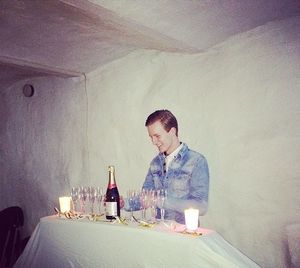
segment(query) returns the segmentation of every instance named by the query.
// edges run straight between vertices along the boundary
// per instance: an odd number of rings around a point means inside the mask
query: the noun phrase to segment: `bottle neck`
[[[114,168],[110,166],[109,169],[109,178],[108,185],[108,189],[112,189],[117,187],[115,177],[115,173]]]

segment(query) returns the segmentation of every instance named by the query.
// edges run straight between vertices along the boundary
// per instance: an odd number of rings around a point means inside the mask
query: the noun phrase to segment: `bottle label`
[[[117,216],[117,202],[106,202],[106,216]]]

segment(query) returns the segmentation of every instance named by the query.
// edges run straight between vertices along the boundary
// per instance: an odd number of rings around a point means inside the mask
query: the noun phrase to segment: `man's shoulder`
[[[206,161],[206,160],[205,156],[201,153],[192,149],[191,149],[185,144],[184,143],[182,150],[182,155],[185,159],[186,158],[192,159],[190,158],[197,160],[202,160]]]
[[[205,158],[205,156],[201,153],[197,151],[193,150],[190,149],[189,152],[189,154],[193,155],[194,157],[201,158]]]

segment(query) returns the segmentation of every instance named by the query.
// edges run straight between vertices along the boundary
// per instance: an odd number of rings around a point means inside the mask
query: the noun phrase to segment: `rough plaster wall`
[[[271,23],[235,37],[201,54],[195,55],[168,54],[155,51],[138,51],[89,75],[86,91],[84,81],[53,78],[38,78],[29,80],[38,88],[35,96],[28,99],[21,94],[21,88],[26,81],[21,81],[6,89],[1,89],[0,122],[1,126],[0,157],[1,180],[0,185],[0,206],[21,205],[25,211],[26,230],[30,233],[41,216],[52,214],[59,196],[68,192],[71,186],[85,184],[107,186],[107,164],[115,164],[117,169],[117,181],[122,195],[129,188],[137,188],[141,186],[150,161],[156,152],[149,140],[144,124],[146,116],[157,108],[169,108],[177,115],[180,125],[179,135],[190,147],[203,153],[208,159],[211,174],[210,205],[208,214],[202,218],[202,225],[217,230],[229,241],[264,267],[288,267],[289,263],[284,227],[289,224],[300,222],[299,207],[299,119],[300,39],[299,35],[300,21],[298,17],[287,20]]]
[[[17,82],[9,88],[1,90],[0,125],[1,125],[0,160],[1,179],[0,184],[0,209],[17,204],[23,208],[25,216],[25,222],[24,235],[30,234],[37,223],[40,217],[54,213],[53,207],[58,205],[58,196],[69,193],[70,185],[69,180],[76,182],[87,178],[86,169],[86,107],[84,85],[83,81],[50,77],[44,77],[21,81]],[[25,83],[32,83],[36,90],[34,96],[30,98],[23,97],[22,88]]]
[[[209,212],[202,220],[202,225],[216,230],[235,246],[264,267],[289,267],[290,259],[286,242],[285,226],[291,223],[300,222],[300,202],[299,198],[300,174],[299,162],[300,150],[300,85],[300,38],[299,34],[300,17],[270,23],[235,37],[201,54],[195,55],[167,54],[154,51],[138,51],[91,74],[88,81],[90,176],[91,182],[105,187],[107,178],[106,166],[115,163],[117,170],[117,180],[121,193],[125,193],[128,188],[137,188],[141,186],[150,161],[156,152],[149,140],[144,124],[146,116],[155,109],[167,108],[173,111],[179,120],[179,136],[194,149],[203,153],[208,159],[211,174],[210,203]]]

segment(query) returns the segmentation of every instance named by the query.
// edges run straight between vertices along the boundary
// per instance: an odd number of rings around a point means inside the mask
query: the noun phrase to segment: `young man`
[[[157,110],[148,116],[145,125],[147,127],[150,138],[152,142],[158,149],[159,153],[152,161],[143,185],[143,189],[154,190],[164,189],[167,193],[166,201],[164,205],[165,211],[165,219],[174,220],[183,224],[185,223],[184,214],[184,209],[193,208],[199,209],[199,215],[203,215],[206,213],[208,204],[209,176],[208,164],[204,156],[194,151],[190,150],[186,144],[181,142],[178,137],[178,125],[177,120],[173,114],[167,110]]]

